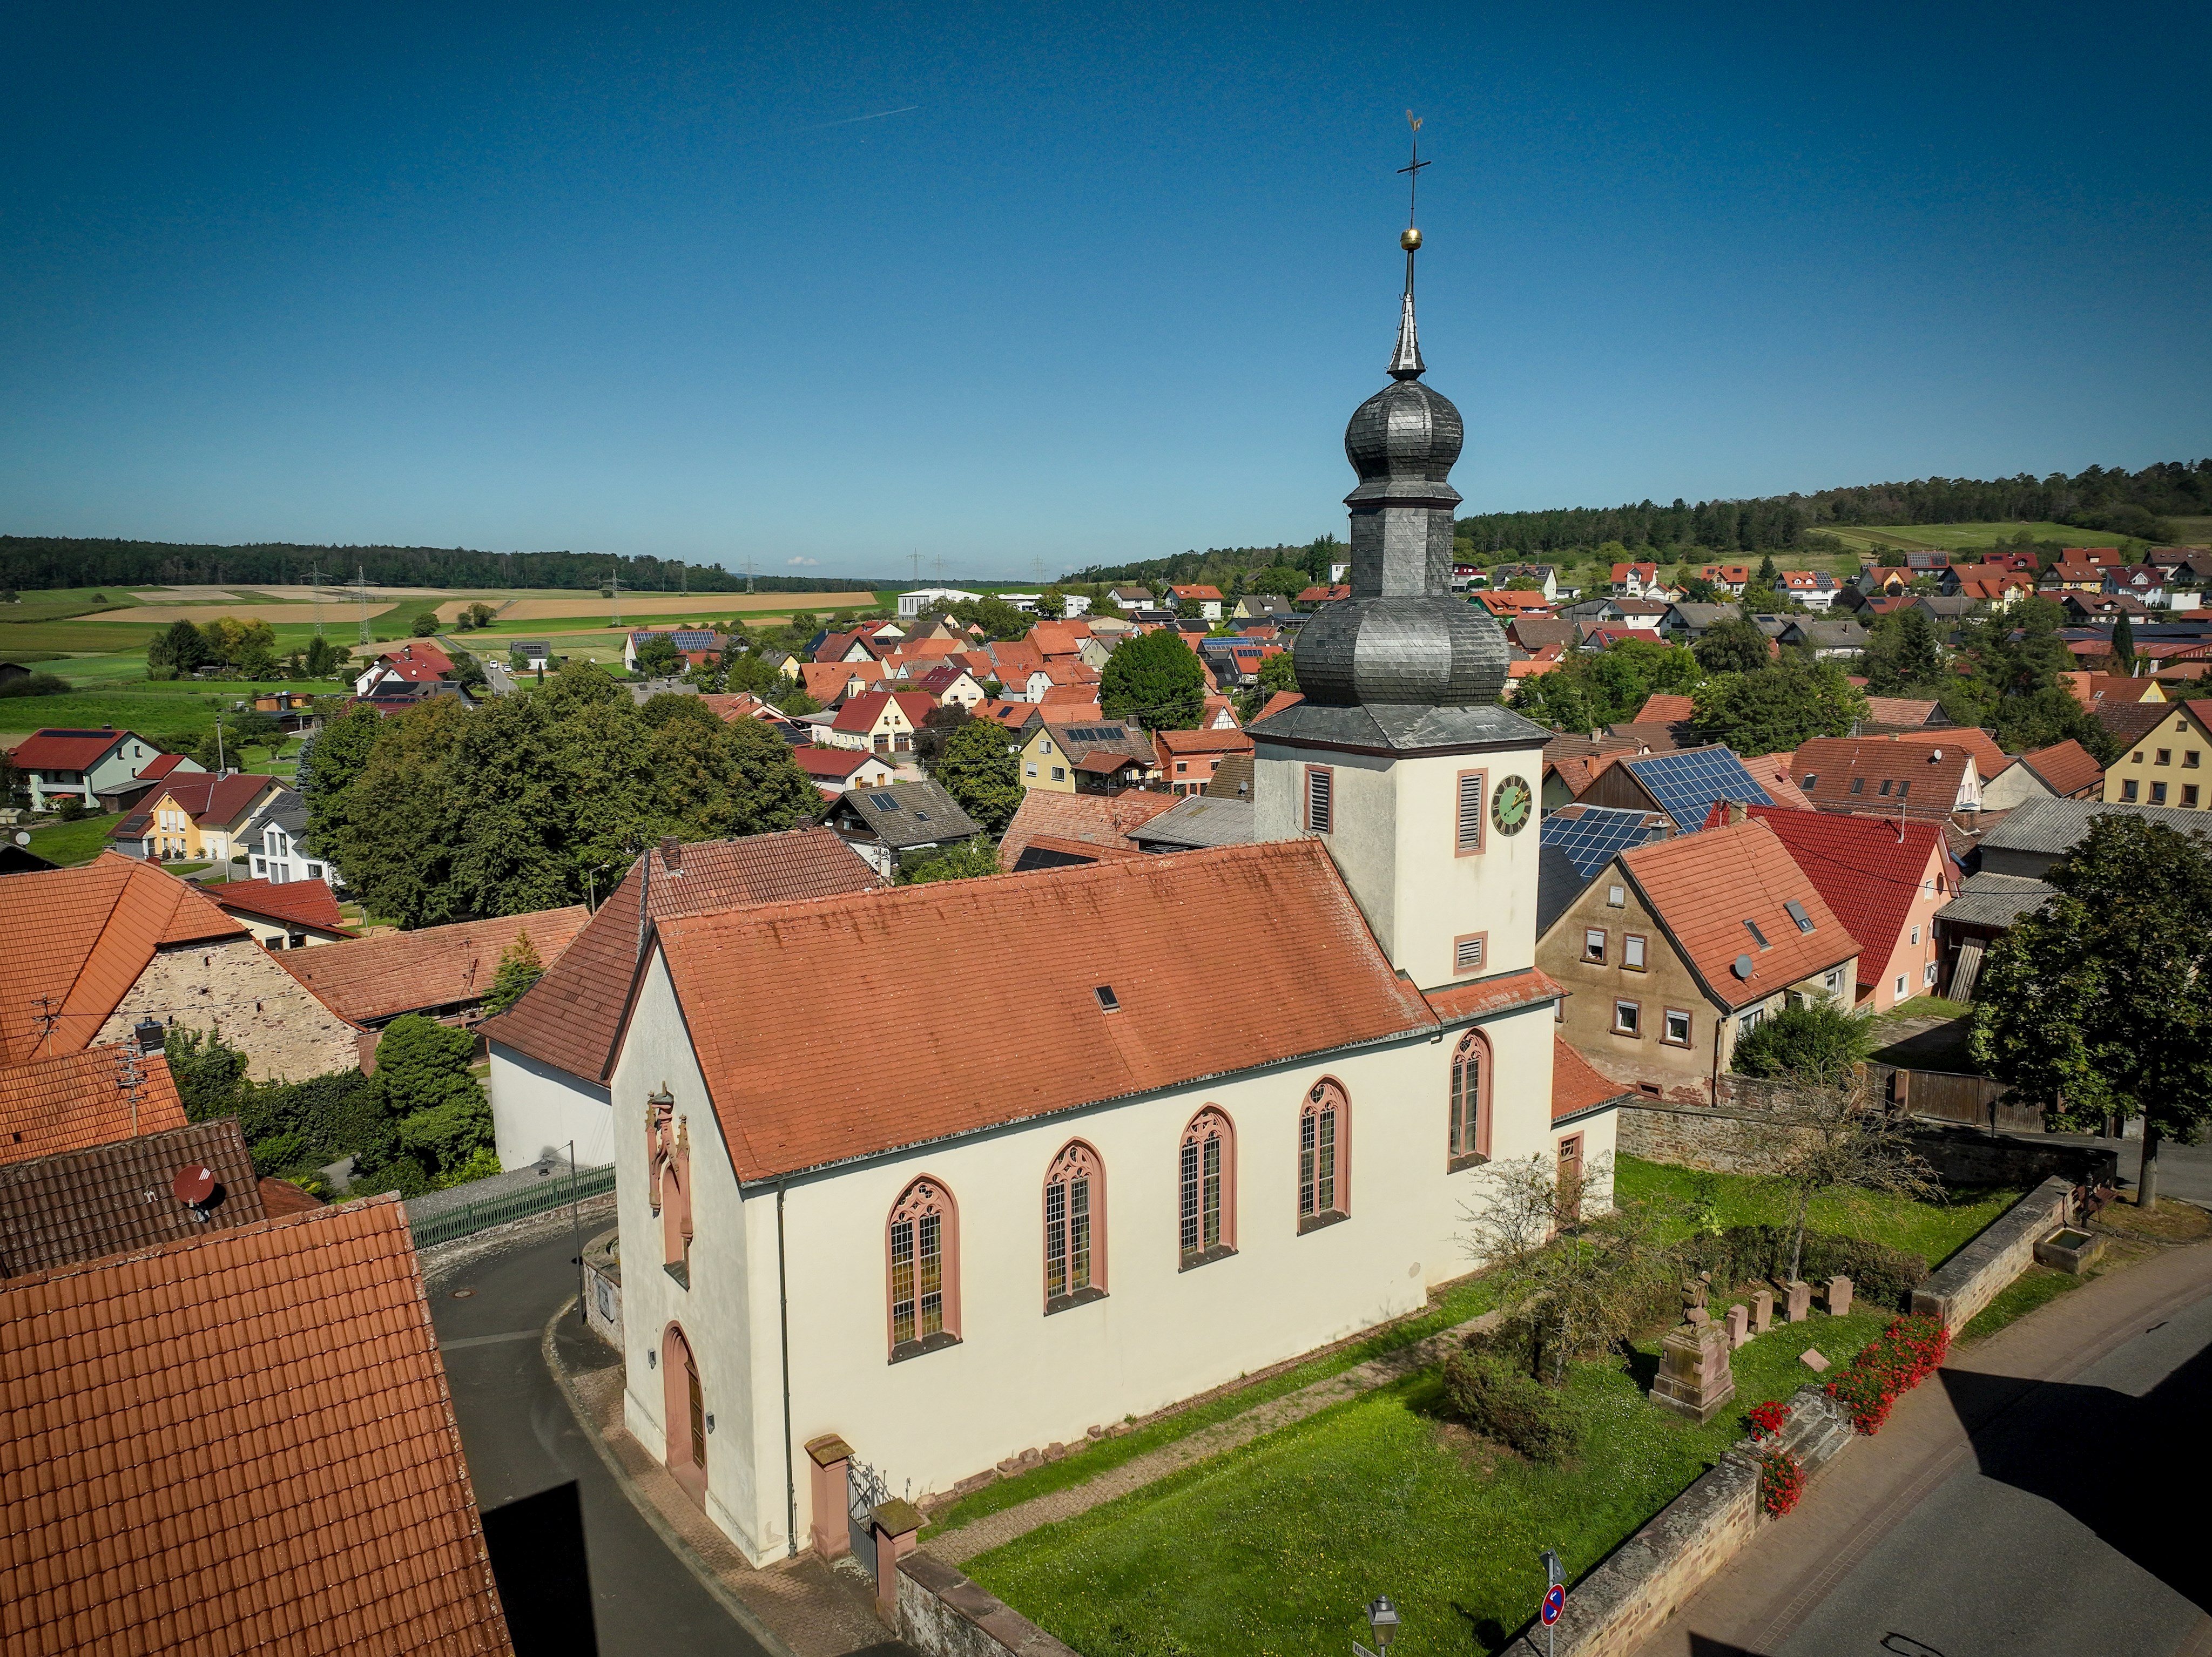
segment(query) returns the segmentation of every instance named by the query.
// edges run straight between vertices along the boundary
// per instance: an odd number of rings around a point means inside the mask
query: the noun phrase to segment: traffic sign
[[[1562,1614],[1565,1599],[1565,1589],[1564,1585],[1555,1583],[1550,1587],[1545,1597],[1540,1613],[1541,1621],[1547,1626],[1555,1624]]]

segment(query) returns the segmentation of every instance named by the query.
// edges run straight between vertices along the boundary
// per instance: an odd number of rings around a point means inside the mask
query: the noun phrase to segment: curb
[[[578,1307],[578,1297],[572,1295],[550,1318],[540,1338],[540,1355],[577,1424],[628,1501],[662,1542],[715,1600],[772,1657],[798,1657],[798,1654],[760,1618],[758,1613],[738,1598],[642,1493],[596,1428],[554,1354],[555,1332],[570,1311]]]

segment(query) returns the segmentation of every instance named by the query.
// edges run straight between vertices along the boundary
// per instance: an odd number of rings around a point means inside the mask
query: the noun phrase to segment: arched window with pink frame
[[[1043,1229],[1045,1312],[1048,1314],[1103,1297],[1106,1292],[1105,1185],[1103,1162],[1094,1148],[1079,1140],[1072,1141],[1057,1154],[1048,1172],[1043,1193]]]
[[[1461,1039],[1453,1053],[1450,1076],[1449,1160],[1454,1170],[1487,1161],[1491,1153],[1491,1110],[1492,1052],[1486,1039],[1479,1030],[1469,1029]]]
[[[1236,1150],[1234,1127],[1224,1112],[1209,1104],[1192,1119],[1182,1135],[1178,1154],[1179,1250],[1182,1269],[1188,1269],[1236,1253]]]
[[[1342,1220],[1348,1216],[1348,1099],[1344,1089],[1334,1077],[1324,1077],[1310,1088],[1299,1115],[1298,1227],[1301,1234]]]
[[[886,1229],[890,1358],[894,1363],[957,1344],[960,1338],[957,1214],[952,1197],[940,1181],[927,1175],[912,1181],[893,1206]]]

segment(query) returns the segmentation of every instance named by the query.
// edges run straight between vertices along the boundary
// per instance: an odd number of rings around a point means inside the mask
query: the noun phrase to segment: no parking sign
[[[1556,1623],[1563,1611],[1565,1598],[1565,1585],[1554,1584],[1548,1588],[1540,1613],[1542,1623],[1547,1626]]]

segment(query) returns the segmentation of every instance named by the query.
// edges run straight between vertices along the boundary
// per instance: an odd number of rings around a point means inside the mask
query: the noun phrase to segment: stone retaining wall
[[[933,1657],[1079,1657],[1079,1654],[991,1595],[952,1567],[919,1552],[903,1558],[897,1566],[897,1634],[908,1647]]]
[[[1913,1290],[1911,1313],[1937,1316],[1954,1334],[2033,1261],[2035,1243],[2053,1228],[2070,1219],[2072,1182],[2062,1176],[2047,1179],[1956,1253],[1942,1266]]]

